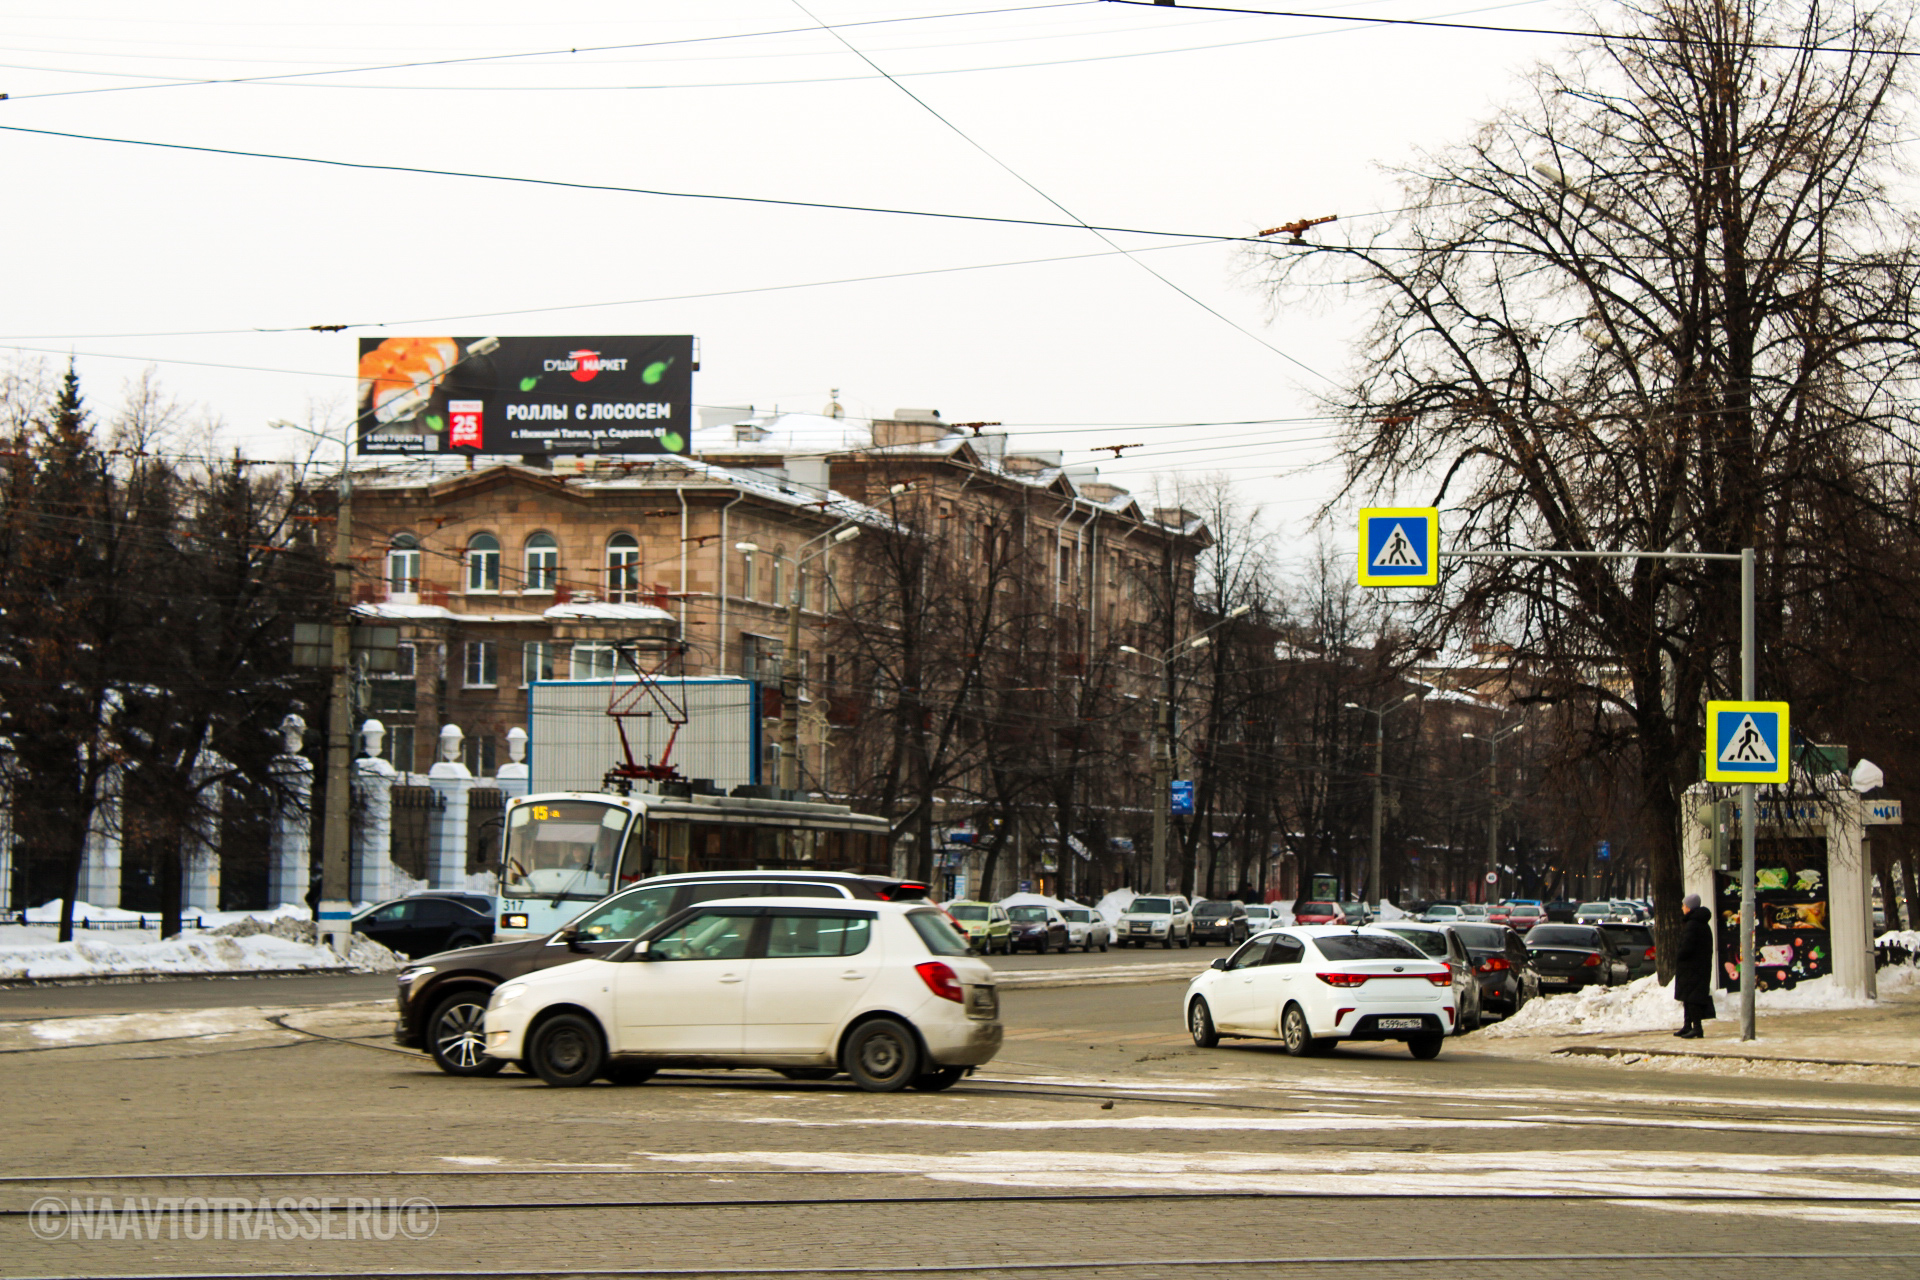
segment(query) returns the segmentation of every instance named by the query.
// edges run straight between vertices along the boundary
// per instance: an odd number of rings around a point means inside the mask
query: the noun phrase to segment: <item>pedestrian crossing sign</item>
[[[1718,782],[1757,783],[1786,783],[1789,779],[1789,705],[1784,702],[1709,701],[1707,708],[1707,780]]]
[[[1437,585],[1438,579],[1438,549],[1439,529],[1437,508],[1365,508],[1359,512],[1359,584],[1373,587]]]

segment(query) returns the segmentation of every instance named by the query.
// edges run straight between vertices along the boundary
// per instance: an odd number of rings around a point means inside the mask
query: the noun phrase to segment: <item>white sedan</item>
[[[1107,951],[1110,940],[1110,929],[1103,916],[1089,908],[1061,908],[1059,913],[1066,922],[1069,933],[1069,950],[1076,946],[1084,952],[1093,950],[1096,946],[1102,952]]]
[[[814,898],[753,898],[703,902],[663,922],[624,948],[514,978],[495,989],[485,1017],[486,1054],[520,1064],[552,1086],[579,1086],[601,1077],[617,1084],[640,1084],[662,1067],[765,1067],[799,1079],[822,1079],[843,1071],[867,1091],[947,1089],[970,1068],[992,1060],[1003,1039],[993,972],[939,912],[924,902],[829,902]]]
[[[1196,1045],[1209,1049],[1225,1036],[1281,1039],[1289,1055],[1304,1056],[1328,1052],[1341,1040],[1400,1040],[1417,1059],[1434,1059],[1457,1022],[1451,970],[1427,957],[1407,940],[1377,928],[1334,926],[1298,926],[1261,933],[1190,982],[1183,1005],[1188,1028]]]

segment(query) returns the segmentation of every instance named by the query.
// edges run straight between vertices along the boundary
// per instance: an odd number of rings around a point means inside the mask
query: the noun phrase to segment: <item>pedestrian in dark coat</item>
[[[1684,1027],[1674,1034],[1681,1038],[1702,1038],[1704,1034],[1703,1021],[1715,1018],[1712,990],[1715,955],[1710,911],[1701,904],[1699,895],[1689,895],[1684,899],[1682,928],[1676,958],[1676,968],[1673,987],[1675,999],[1683,1004]]]

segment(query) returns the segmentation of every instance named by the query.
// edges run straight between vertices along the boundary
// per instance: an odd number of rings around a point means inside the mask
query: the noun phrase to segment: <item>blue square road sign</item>
[[[1438,580],[1439,525],[1437,508],[1365,508],[1359,512],[1359,584],[1378,587],[1436,585]]]

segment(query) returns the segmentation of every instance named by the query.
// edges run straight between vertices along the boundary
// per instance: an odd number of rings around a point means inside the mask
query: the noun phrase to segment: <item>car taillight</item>
[[[964,1002],[964,991],[953,970],[945,962],[930,961],[917,964],[914,968],[934,995],[957,1002]]]
[[[1598,967],[1602,962],[1600,955],[1596,953],[1588,955],[1586,959],[1582,962],[1583,967]]]
[[[925,898],[929,889],[928,885],[915,882],[903,882],[891,887],[884,887],[878,890],[878,895],[882,900],[895,901],[905,901]]]
[[[1492,956],[1476,965],[1476,972],[1485,973],[1506,971],[1511,968],[1510,962],[1503,956]]]
[[[1451,970],[1443,970],[1439,972],[1425,975],[1431,984],[1438,986],[1450,986],[1452,981]]]
[[[1370,975],[1342,973],[1323,972],[1316,975],[1322,982],[1337,988],[1356,988],[1364,984]]]
[[[1650,946],[1645,950],[1643,958],[1646,960],[1651,961],[1656,958],[1656,952],[1654,946]]]

